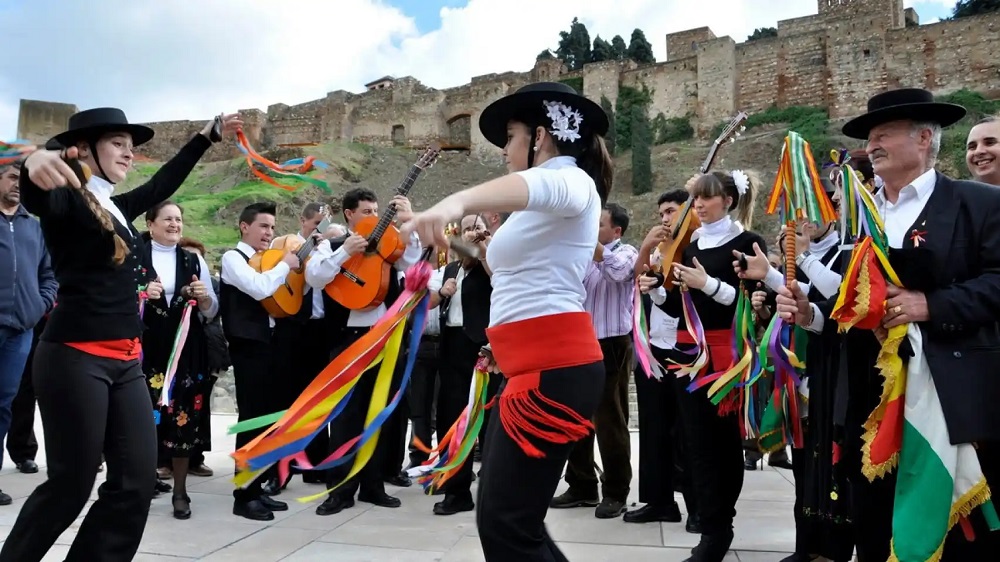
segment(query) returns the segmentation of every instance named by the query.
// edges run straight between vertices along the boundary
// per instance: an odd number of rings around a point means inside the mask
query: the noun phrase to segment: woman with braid
[[[153,493],[157,450],[150,399],[140,361],[143,324],[139,314],[140,288],[150,281],[141,265],[145,244],[132,222],[176,191],[211,144],[242,126],[238,115],[219,116],[194,137],[144,185],[113,197],[114,185],[124,179],[133,162],[133,149],[154,137],[151,128],[129,123],[121,109],[99,108],[76,113],[69,119],[69,130],[53,138],[65,150],[38,150],[23,163],[20,186],[24,207],[39,217],[59,286],[57,300],[37,348],[34,364],[34,382],[46,439],[48,478],[26,501],[0,555],[1,562],[38,562],[80,513],[89,498],[103,451],[107,465],[107,479],[82,523],[65,561],[132,561],[142,537]],[[69,164],[75,159],[89,167],[94,175],[83,183]]]

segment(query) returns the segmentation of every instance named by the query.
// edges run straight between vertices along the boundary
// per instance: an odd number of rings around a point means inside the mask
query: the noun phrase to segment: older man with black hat
[[[927,560],[943,549],[944,560],[986,560],[996,557],[998,536],[987,529],[992,509],[975,509],[988,492],[985,482],[1000,486],[1000,410],[994,406],[1000,395],[1000,377],[995,376],[995,367],[1000,360],[1000,336],[995,325],[1000,313],[1000,189],[976,182],[954,180],[934,170],[943,129],[964,117],[964,107],[936,102],[928,91],[917,89],[901,89],[878,94],[869,100],[868,112],[843,126],[845,135],[867,140],[866,150],[884,186],[874,195],[875,206],[884,221],[890,261],[901,286],[889,284],[879,339],[885,338],[885,329],[908,325],[902,348],[907,382],[899,466],[881,479],[868,480],[860,473],[865,465],[873,475],[871,459],[862,459],[862,423],[883,399],[880,372],[874,367],[881,347],[871,332],[849,331],[846,357],[839,365],[847,370],[847,444],[841,462],[848,463],[852,508],[860,562],[887,560],[891,552],[900,560]],[[837,331],[836,322],[828,320],[835,300],[813,305],[795,284],[789,289],[781,288],[777,297],[778,313],[826,337]],[[970,462],[975,465],[969,492],[980,501],[954,495]],[[924,420],[915,419],[914,412],[928,406],[911,400],[918,395],[927,396],[934,406]],[[955,526],[958,516],[969,513],[966,531],[977,538],[970,543]],[[920,389],[913,385],[922,377],[927,381]],[[919,459],[921,446],[929,453]],[[928,479],[937,473],[941,483]],[[922,553],[914,548],[925,542]],[[935,503],[942,490],[944,500]]]

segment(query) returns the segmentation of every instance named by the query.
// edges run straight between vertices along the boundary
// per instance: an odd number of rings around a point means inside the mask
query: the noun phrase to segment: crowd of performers
[[[683,493],[686,530],[701,536],[688,561],[721,562],[733,543],[736,505],[743,486],[746,444],[772,455],[792,447],[797,551],[783,562],[815,560],[986,561],[1000,553],[1000,535],[988,485],[1000,482],[1000,379],[993,375],[1000,351],[1000,120],[986,119],[969,133],[967,164],[975,181],[955,181],[934,170],[943,129],[965,116],[963,107],[935,102],[923,89],[894,90],[871,97],[867,112],[844,125],[844,134],[867,142],[864,150],[832,152],[829,164],[817,166],[807,140],[790,131],[770,193],[753,172],[706,170],[658,197],[660,221],[637,248],[624,242],[630,213],[609,199],[613,169],[603,139],[610,123],[602,108],[562,83],[536,83],[497,100],[480,115],[480,131],[502,151],[510,174],[457,193],[418,213],[400,194],[382,212],[372,190],[353,188],[339,200],[344,226],[320,203],[304,207],[298,233],[277,237],[274,203],[249,204],[238,217],[239,240],[213,277],[201,243],[183,236],[184,208],[169,200],[210,146],[235,135],[247,149],[239,115],[219,115],[143,186],[115,194],[131,168],[134,150],[154,135],[112,107],[82,111],[42,149],[8,145],[0,163],[0,205],[11,237],[0,239],[0,258],[16,260],[0,277],[14,291],[0,291],[0,430],[20,471],[37,472],[22,412],[37,399],[45,434],[47,480],[27,498],[0,553],[0,561],[37,562],[82,511],[104,462],[108,473],[65,559],[130,561],[138,549],[154,494],[170,491],[175,518],[193,517],[186,477],[211,475],[203,456],[211,448],[209,410],[216,374],[232,364],[239,412],[233,514],[265,522],[289,507],[276,499],[295,474],[323,488],[316,514],[331,515],[363,502],[391,509],[402,505],[385,487],[418,484],[438,497],[435,515],[474,511],[486,560],[566,560],[543,525],[549,508],[593,507],[598,518],[638,523],[683,521],[674,491]],[[348,306],[341,290],[359,256],[371,256],[373,235],[361,234],[379,216],[398,237],[378,306]],[[628,378],[634,377],[639,401],[639,509],[625,511],[633,480],[628,425]],[[757,197],[783,219],[775,246],[750,229]],[[272,306],[297,275],[308,291],[295,314],[276,314]],[[595,443],[604,462],[600,478],[594,460]],[[563,476],[569,489],[554,496]]]

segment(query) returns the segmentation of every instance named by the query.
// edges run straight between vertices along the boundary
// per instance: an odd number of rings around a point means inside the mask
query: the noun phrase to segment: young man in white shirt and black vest
[[[283,408],[290,407],[302,392],[329,363],[329,348],[330,336],[326,329],[325,313],[321,293],[306,285],[302,306],[297,314],[289,317],[276,319],[273,339],[274,351],[277,357],[276,364],[286,366],[286,375],[276,390],[283,393]],[[308,238],[327,239],[345,234],[346,230],[341,225],[332,225],[322,233],[317,229],[325,218],[324,207],[321,203],[313,202],[304,207],[299,217],[300,229],[295,235],[304,244]],[[307,446],[305,452],[311,464],[318,465],[327,457],[329,448],[328,433],[324,427]],[[325,483],[325,475],[319,471],[302,471],[303,482],[318,484]],[[279,483],[274,476],[264,487],[265,492],[276,496],[288,482]],[[316,254],[315,248],[310,255]]]
[[[464,216],[460,223],[463,239],[467,242],[480,245],[480,259],[462,258],[447,265],[441,275],[433,276],[427,288],[432,292],[431,305],[439,305],[442,335],[440,361],[441,384],[438,399],[437,424],[442,435],[455,423],[468,403],[469,389],[480,350],[488,341],[485,330],[489,323],[490,301],[492,292],[491,273],[484,261],[488,234],[485,223],[478,214]],[[445,499],[434,505],[433,512],[438,515],[449,515],[475,509],[471,491],[473,476],[473,459],[469,457],[457,474],[444,484]]]
[[[678,408],[677,393],[686,391],[669,371],[661,380],[652,379],[637,364],[634,374],[637,397],[639,433],[639,499],[644,506],[624,514],[623,521],[632,523],[665,522],[677,523],[682,520],[679,507],[674,498],[674,490],[683,492],[688,516],[686,528],[689,533],[701,534],[696,503],[689,466],[686,460],[681,417],[677,415]],[[657,202],[662,224],[652,228],[640,247],[635,273],[640,274],[639,285],[648,324],[650,348],[655,359],[666,369],[669,360],[683,363],[685,356],[676,350],[678,318],[667,313],[662,307],[668,297],[663,275],[657,272],[661,259],[658,248],[659,244],[665,241],[680,209],[690,196],[685,189],[675,189],[661,195]]]
[[[322,241],[306,267],[306,282],[315,289],[322,290],[342,271],[342,267],[348,259],[365,251],[369,241],[354,230],[359,221],[367,217],[378,216],[378,202],[375,193],[365,188],[356,188],[345,193],[342,202],[342,210],[348,229],[348,237]],[[327,292],[323,292],[324,305],[331,345],[330,358],[334,358],[359,339],[381,318],[401,293],[398,275],[390,274],[386,300],[376,308],[367,310],[351,310],[330,298]],[[359,500],[384,507],[400,507],[400,499],[386,494],[383,480],[385,447],[395,445],[381,441],[365,467],[351,480],[330,493],[330,497],[317,508],[317,515],[331,515],[353,506],[356,492]],[[331,452],[363,432],[366,413],[374,391],[377,367],[364,373],[355,387],[351,397],[343,411],[330,425]],[[422,249],[418,237],[412,235],[403,254],[394,264],[395,272],[403,272],[420,259]],[[395,206],[396,217],[402,222],[408,221],[412,214],[409,199],[397,195],[389,203]],[[350,462],[328,471],[328,484],[332,486],[344,479],[351,467]]]
[[[271,270],[259,273],[249,265],[250,258],[258,252],[268,249],[274,234],[276,206],[266,202],[249,205],[242,212],[239,219],[241,238],[235,249],[227,251],[222,257],[220,279],[220,313],[234,372],[239,420],[250,419],[280,410],[282,406],[281,389],[286,382],[273,375],[278,364],[272,336],[275,323],[260,301],[273,295],[284,282],[290,270],[299,267],[299,261],[295,253],[289,253]],[[287,504],[272,499],[263,493],[262,486],[270,478],[274,477],[276,471],[270,470],[261,475],[245,488],[234,490],[234,514],[250,519],[266,521],[274,518],[273,511],[287,511]],[[236,448],[244,446],[264,430],[237,433]]]

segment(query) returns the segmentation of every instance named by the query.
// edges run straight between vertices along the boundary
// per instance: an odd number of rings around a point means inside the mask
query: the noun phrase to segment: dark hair
[[[20,171],[22,167],[22,160],[17,160],[8,164],[0,165],[0,173],[6,172],[8,168],[13,168]]]
[[[662,194],[657,201],[657,208],[665,203],[674,203],[680,205],[686,203],[690,195],[685,189],[674,189]]]
[[[150,208],[145,214],[145,221],[148,223],[156,220],[163,209],[168,206],[175,206],[180,210],[182,217],[184,211],[181,206],[168,199],[157,204]]]
[[[610,221],[612,227],[619,227],[621,230],[621,234],[624,235],[629,225],[629,215],[627,210],[621,205],[614,203],[608,203],[604,206],[604,210],[608,212]]]
[[[587,124],[582,124],[580,133],[582,138],[574,142],[561,140],[554,136],[551,137],[559,155],[576,158],[577,166],[584,171],[593,179],[602,204],[606,203],[612,188],[614,164],[613,160],[608,151],[603,137],[588,129]],[[532,146],[529,151],[533,150],[535,132],[538,127],[543,127],[548,131],[550,123],[544,105],[538,103],[537,107],[524,107],[510,119],[528,126],[532,141]]]
[[[729,211],[737,210],[737,219],[748,231],[752,225],[754,203],[759,181],[752,172],[744,171],[748,178],[748,184],[747,191],[741,196],[738,191],[732,175],[728,173],[719,171],[714,171],[698,177],[691,189],[691,197],[700,197],[709,198],[719,196],[732,198],[732,202],[729,207]]]
[[[321,212],[323,208],[323,203],[313,202],[306,205],[302,211],[301,216],[306,219],[311,219]]]
[[[196,239],[186,237],[182,237],[178,244],[182,249],[192,248],[198,250],[203,257],[207,254],[207,250],[203,243]]]
[[[975,125],[977,125],[996,122],[1000,120],[1000,116],[987,116],[978,121]]]
[[[342,199],[342,211],[350,210],[356,211],[361,201],[365,201],[375,203],[378,201],[376,194],[372,190],[365,188],[355,188],[346,192]]]
[[[266,214],[274,216],[276,215],[276,204],[272,202],[262,202],[249,205],[242,210],[239,219],[239,223],[253,224],[259,214]]]

